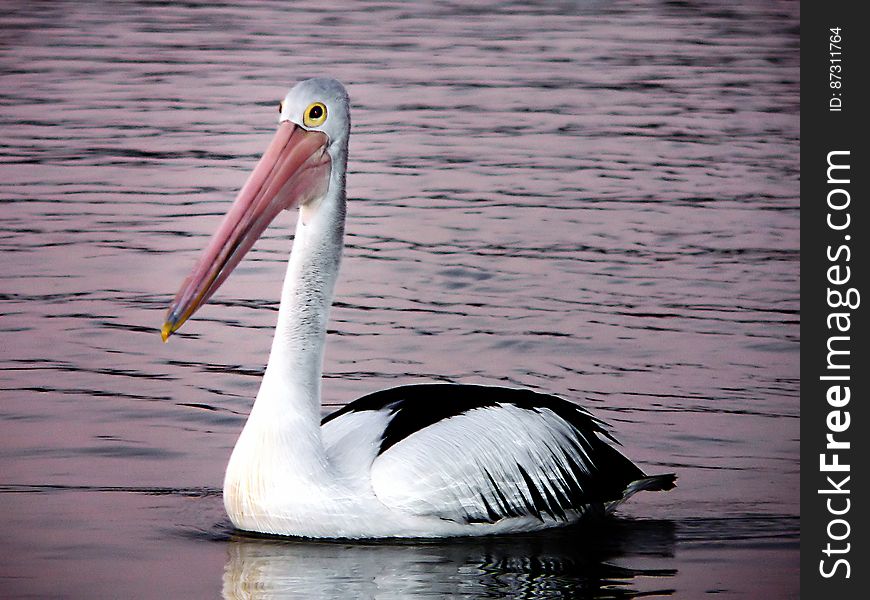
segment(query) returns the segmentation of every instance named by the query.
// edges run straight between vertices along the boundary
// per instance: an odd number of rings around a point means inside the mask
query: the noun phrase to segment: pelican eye
[[[278,105],[278,112],[279,114],[283,113],[284,102],[285,101],[281,100]]]
[[[327,110],[325,105],[320,102],[315,102],[307,107],[303,116],[303,122],[306,127],[316,127],[323,124],[327,117]]]

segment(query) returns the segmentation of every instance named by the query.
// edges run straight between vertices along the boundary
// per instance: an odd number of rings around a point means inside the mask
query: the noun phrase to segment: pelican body
[[[319,538],[444,537],[529,531],[571,524],[590,511],[609,511],[638,491],[672,489],[675,475],[648,476],[615,449],[603,423],[575,404],[554,396],[526,390],[476,385],[440,384],[407,385],[370,394],[321,419],[321,375],[327,323],[342,252],[346,204],[345,185],[350,120],[348,95],[341,84],[331,79],[310,79],[297,84],[280,103],[277,133],[170,307],[162,331],[164,341],[207,301],[279,212],[298,207],[299,213],[269,359],[257,397],[227,466],[223,490],[225,508],[234,527],[251,532]]]

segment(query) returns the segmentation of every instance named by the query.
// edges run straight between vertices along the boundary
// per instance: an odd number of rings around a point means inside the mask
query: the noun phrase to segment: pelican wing
[[[372,410],[388,414],[389,421],[383,433],[380,448],[371,466],[371,485],[379,500],[393,509],[421,516],[432,516],[465,523],[492,523],[510,517],[531,517],[539,519],[571,520],[591,505],[608,506],[641,489],[666,489],[673,486],[673,478],[646,478],[643,472],[611,446],[605,438],[615,442],[594,417],[563,399],[530,391],[496,387],[431,384],[396,388],[368,396],[348,406],[343,411]]]

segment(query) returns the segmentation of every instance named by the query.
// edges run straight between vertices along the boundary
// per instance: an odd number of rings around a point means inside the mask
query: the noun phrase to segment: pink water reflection
[[[0,364],[0,503],[13,518],[0,570],[1,585],[17,594],[49,592],[65,580],[70,595],[147,595],[155,571],[172,595],[216,594],[234,551],[208,537],[226,527],[216,495],[228,455],[257,387],[268,348],[292,219],[277,224],[180,339],[162,346],[158,333],[164,307],[274,130],[274,104],[293,81],[322,71],[347,83],[354,101],[346,252],[327,352],[325,398],[334,406],[376,389],[430,378],[536,387],[582,402],[612,423],[628,454],[648,469],[678,470],[681,487],[669,494],[639,499],[622,514],[672,522],[677,534],[646,566],[678,571],[666,581],[685,598],[714,587],[737,598],[754,581],[771,597],[795,591],[798,442],[798,139],[796,7],[791,4],[734,3],[730,17],[697,7],[640,2],[537,8],[495,4],[478,9],[389,2],[350,12],[331,2],[292,11],[267,3],[198,6],[61,2],[36,8],[16,2],[1,15],[0,82],[5,97],[0,154],[2,346]],[[715,528],[736,523],[756,524],[782,551],[734,542]],[[774,561],[779,575],[758,568]],[[642,577],[626,586],[644,590]],[[623,562],[645,562],[629,552]]]

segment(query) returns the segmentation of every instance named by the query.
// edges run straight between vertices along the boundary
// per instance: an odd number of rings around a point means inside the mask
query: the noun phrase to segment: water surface
[[[449,4],[374,2],[353,10],[328,0],[318,3],[6,2],[0,22],[0,505],[7,518],[0,558],[0,590],[4,597],[417,597],[613,597],[654,596],[795,597],[798,593],[799,103],[798,2],[598,2]],[[333,76],[348,85],[353,105],[346,252],[329,330],[324,387],[325,411],[386,386],[431,380],[523,386],[555,393],[583,404],[611,423],[627,454],[649,472],[678,472],[677,490],[637,497],[608,522],[545,535],[440,543],[306,543],[241,536],[225,520],[219,491],[226,462],[257,389],[269,347],[294,216],[281,217],[206,308],[167,345],[159,343],[163,311],[276,127],[276,103],[295,81],[313,75]]]

